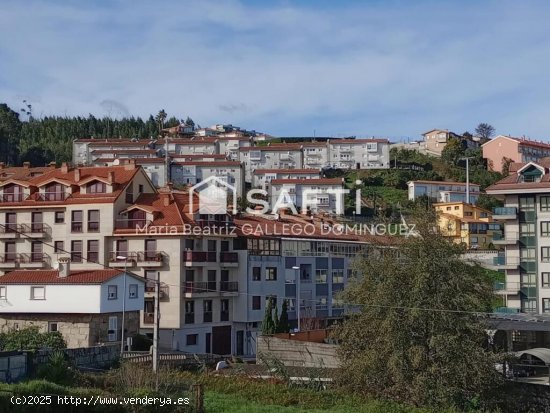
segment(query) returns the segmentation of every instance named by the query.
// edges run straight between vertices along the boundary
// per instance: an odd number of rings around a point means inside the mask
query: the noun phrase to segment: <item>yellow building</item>
[[[454,243],[463,243],[469,248],[476,248],[485,249],[489,247],[493,239],[493,232],[498,232],[500,229],[500,224],[493,222],[491,212],[477,206],[460,202],[433,203],[433,205],[438,216],[438,225],[442,235],[448,237],[453,238]]]

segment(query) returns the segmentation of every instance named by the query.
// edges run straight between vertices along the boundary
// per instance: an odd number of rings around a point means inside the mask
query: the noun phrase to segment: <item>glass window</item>
[[[71,241],[71,261],[77,263],[81,263],[82,261],[82,241]]]
[[[6,300],[7,296],[7,287],[5,286],[0,286],[0,300]]]
[[[543,288],[550,288],[550,273],[548,272],[543,272],[542,274],[542,278],[541,283]]]
[[[521,260],[534,260],[535,258],[535,249],[533,248],[524,248],[520,250],[520,254]]]
[[[550,298],[544,298],[542,299],[543,313],[549,313],[550,311]]]
[[[31,288],[31,300],[44,300],[45,298],[45,287],[41,286],[34,286],[32,287]]]
[[[71,231],[74,232],[82,232],[83,230],[83,211],[72,211],[71,216]]]
[[[198,339],[198,334],[189,334],[187,335],[186,336],[186,345],[189,346],[197,345]]]
[[[99,262],[99,241],[97,240],[88,240],[87,243],[87,261],[90,262],[95,263]]]
[[[540,211],[543,212],[550,212],[550,196],[541,196],[540,199]]]
[[[332,283],[334,284],[339,283],[343,283],[344,281],[344,270],[342,269],[332,270]]]
[[[55,223],[57,224],[64,223],[65,219],[65,215],[64,211],[56,211],[55,214]]]
[[[96,193],[105,193],[106,191],[106,184],[102,182],[98,181],[96,181],[88,185],[87,193],[91,193],[89,194]]]
[[[550,222],[541,222],[541,235],[542,237],[546,237],[550,236]]]
[[[261,267],[253,267],[252,276],[253,281],[261,281]]]
[[[541,261],[544,262],[550,262],[550,247],[541,247]]]
[[[48,332],[57,332],[58,330],[58,323],[56,322],[48,322]]]
[[[62,241],[55,241],[54,244],[54,253],[63,253],[64,247],[64,242]]]
[[[136,284],[130,284],[129,287],[129,297],[130,299],[134,299],[138,297],[138,285]]]
[[[316,272],[316,283],[327,283],[327,270],[325,269],[317,269]]]
[[[99,232],[100,228],[100,214],[99,210],[89,210],[88,213],[88,231],[91,232]]]
[[[108,298],[109,300],[113,300],[117,299],[117,286],[115,285],[109,285],[108,288]]]
[[[277,268],[275,267],[266,267],[266,281],[273,281],[277,280]]]
[[[260,310],[261,308],[261,296],[253,296],[252,299],[252,310]]]

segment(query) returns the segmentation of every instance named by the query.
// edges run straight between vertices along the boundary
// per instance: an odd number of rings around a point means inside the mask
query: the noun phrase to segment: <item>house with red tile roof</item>
[[[488,169],[495,171],[501,171],[505,163],[511,162],[524,163],[532,161],[537,161],[542,158],[550,156],[550,143],[533,140],[523,137],[514,137],[503,135],[499,135],[482,145],[483,152],[483,156],[488,162]]]
[[[139,313],[143,306],[145,292],[144,288],[145,282],[141,277],[116,269],[104,269],[70,270],[70,259],[61,262],[58,270],[15,270],[0,277],[0,331],[7,331],[33,325],[45,332],[60,331],[69,348],[73,348],[120,343],[123,329],[125,338],[135,336],[139,330]]]

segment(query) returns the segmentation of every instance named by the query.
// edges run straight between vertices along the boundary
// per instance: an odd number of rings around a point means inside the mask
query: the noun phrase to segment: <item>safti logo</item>
[[[229,184],[223,180],[215,176],[212,176],[200,182],[191,187],[189,191],[189,203],[190,213],[192,213],[195,207],[194,203],[195,199],[194,194],[197,193],[199,202],[198,209],[198,214],[227,214],[227,209],[228,199],[231,198],[232,202],[232,209],[231,213],[234,214],[237,212],[237,199],[235,187]]]

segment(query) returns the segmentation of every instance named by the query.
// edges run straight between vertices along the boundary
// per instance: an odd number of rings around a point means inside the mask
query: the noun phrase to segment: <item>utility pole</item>
[[[469,204],[470,204],[470,194],[469,175],[469,160],[473,158],[474,157],[462,157],[464,158],[460,158],[460,160],[465,160],[466,162],[466,203]]]
[[[296,293],[296,306],[297,324],[297,328],[300,333],[301,329],[300,310],[301,299],[300,292],[300,287],[301,281],[299,272],[301,267],[297,266],[292,267],[295,271]]]
[[[170,167],[168,149],[168,136],[166,135],[164,136],[165,142],[165,186],[168,186],[169,181],[170,177],[169,170]]]
[[[155,291],[154,314],[154,320],[153,343],[153,352],[152,357],[153,367],[153,371],[156,377],[156,390],[158,390],[158,365],[159,359],[158,348],[160,311],[159,305],[160,293],[160,272],[157,272],[157,278],[155,282]]]
[[[122,300],[123,298],[122,305],[122,320],[121,325],[122,323],[121,332],[121,347],[120,352],[122,358],[124,351],[124,344],[125,336],[124,338],[125,320],[125,312],[126,292],[126,288],[127,268],[128,258],[125,256],[118,256],[115,258],[120,259],[124,259],[125,261],[124,272],[123,285]]]

